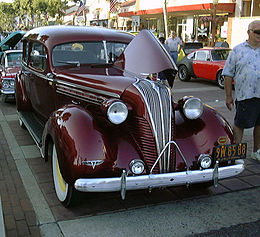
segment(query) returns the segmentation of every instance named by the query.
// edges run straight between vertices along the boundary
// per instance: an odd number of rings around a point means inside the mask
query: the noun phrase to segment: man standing
[[[180,48],[180,47],[182,44],[182,42],[180,38],[175,35],[177,34],[173,31],[171,31],[171,37],[167,39],[165,43],[167,44],[170,50],[170,54],[172,58],[175,63],[176,64],[177,64],[178,52]]]
[[[242,141],[244,129],[254,127],[253,133],[254,143],[252,158],[260,162],[260,20],[255,20],[249,24],[247,34],[248,32],[248,40],[236,46],[229,55],[222,73],[225,77],[226,106],[231,111],[234,101],[232,94],[232,79],[234,80],[235,86],[235,96],[236,112],[234,120],[234,135],[235,143],[239,143]]]

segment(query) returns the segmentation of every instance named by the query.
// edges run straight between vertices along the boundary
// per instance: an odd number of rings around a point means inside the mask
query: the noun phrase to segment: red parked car
[[[201,78],[210,80],[215,81],[220,88],[224,89],[224,77],[221,75],[227,58],[231,49],[227,48],[202,48],[194,51],[190,53],[185,57],[178,63],[178,75],[180,80],[184,81],[188,81],[192,78]]]
[[[2,102],[6,102],[9,99],[14,99],[15,95],[15,92],[14,87],[16,74],[21,70],[21,66],[22,50],[6,50],[1,54],[0,59],[0,87],[2,95]]]
[[[23,39],[23,48],[22,69],[16,80],[16,100],[20,124],[28,129],[36,142],[44,158],[51,161],[56,194],[61,203],[66,206],[70,205],[78,191],[87,192],[103,192],[120,191],[124,200],[127,190],[144,189],[198,183],[203,182],[216,184],[218,180],[239,174],[245,169],[243,159],[246,155],[246,144],[233,145],[233,133],[231,127],[223,117],[210,107],[202,103],[199,98],[185,97],[176,103],[173,99],[173,92],[163,81],[150,79],[149,75],[164,71],[173,72],[177,69],[172,60],[154,35],[147,30],[143,30],[135,37],[125,32],[95,27],[52,26],[34,29],[26,33]]]

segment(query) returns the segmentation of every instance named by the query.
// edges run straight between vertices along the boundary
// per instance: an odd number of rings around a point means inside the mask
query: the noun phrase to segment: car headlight
[[[5,88],[10,88],[11,84],[10,86],[10,81],[8,80],[3,80],[2,83],[2,87]]]
[[[126,105],[123,102],[119,101],[113,101],[109,106],[107,110],[107,114],[108,118],[111,122],[115,124],[119,124],[123,123],[126,119],[128,115],[128,109]]]
[[[201,168],[206,169],[210,167],[212,162],[212,159],[210,155],[206,154],[201,154],[198,159],[198,163]]]
[[[145,169],[145,165],[143,161],[139,159],[135,159],[131,161],[129,165],[129,167],[132,173],[136,175],[139,175],[143,173]]]
[[[183,107],[183,111],[185,115],[188,119],[196,119],[200,117],[203,111],[203,105],[200,99],[191,97],[192,98],[188,98],[184,103]]]

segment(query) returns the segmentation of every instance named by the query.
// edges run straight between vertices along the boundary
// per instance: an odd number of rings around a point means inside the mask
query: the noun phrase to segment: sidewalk
[[[31,203],[26,192],[18,171],[14,160],[11,154],[1,127],[0,125],[0,194],[3,214],[0,213],[0,220],[3,217],[5,228],[5,232],[6,237],[25,236],[29,236],[36,237],[41,236],[37,223],[37,219]],[[3,237],[4,230],[3,226],[0,226],[0,236]],[[0,221],[0,225],[4,223]]]

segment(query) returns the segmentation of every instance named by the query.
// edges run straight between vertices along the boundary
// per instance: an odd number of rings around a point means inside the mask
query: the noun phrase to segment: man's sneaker
[[[252,152],[251,158],[260,162],[260,150],[259,148],[256,152]]]

